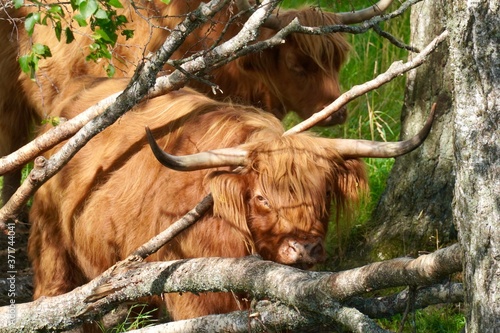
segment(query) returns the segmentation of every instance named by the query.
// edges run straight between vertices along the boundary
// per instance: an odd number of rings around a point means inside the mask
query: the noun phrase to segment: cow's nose
[[[345,106],[340,109],[324,120],[317,125],[321,126],[330,126],[343,124],[346,122],[348,114],[347,109]]]
[[[287,243],[289,247],[288,252],[290,256],[293,261],[297,263],[301,263],[314,264],[325,259],[325,253],[321,238],[312,240],[299,241],[297,240],[291,240]]]

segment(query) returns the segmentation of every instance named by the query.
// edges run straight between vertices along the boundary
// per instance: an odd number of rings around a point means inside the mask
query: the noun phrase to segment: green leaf
[[[41,57],[46,58],[51,56],[51,52],[48,46],[39,43],[35,43],[32,47],[32,52],[37,55]]]
[[[103,48],[101,51],[101,57],[108,59],[111,59],[112,58],[112,54],[111,53],[107,48]]]
[[[73,33],[71,29],[68,26],[65,30],[66,39],[66,43],[68,44],[72,42],[75,38]]]
[[[49,124],[55,127],[56,126],[57,126],[65,119],[57,116],[51,117],[52,116],[47,116],[47,117],[41,120],[42,125]]]
[[[106,10],[98,9],[94,15],[96,18],[101,19],[107,20],[109,19],[108,12],[104,11]]]
[[[118,26],[119,26],[123,25],[129,21],[127,20],[126,16],[122,15],[117,15],[115,19],[117,27]]]
[[[111,64],[109,64],[106,69],[107,76],[110,78],[112,78],[114,76],[116,68],[115,70],[115,67]]]
[[[74,14],[73,18],[78,24],[80,27],[84,27],[87,26],[87,22],[85,18],[80,14],[82,13],[79,13],[75,15]]]
[[[110,0],[108,1],[109,5],[110,5],[116,8],[123,8],[123,6],[119,0]]]
[[[55,30],[56,38],[57,38],[59,42],[61,38],[62,29],[62,26],[60,21],[57,21],[55,25]]]
[[[28,33],[29,36],[31,36],[34,30],[34,27],[36,23],[39,23],[40,19],[40,13],[38,12],[33,12],[35,13],[31,13],[26,16],[25,24],[25,28]]]
[[[134,30],[124,30],[120,33],[127,38],[125,39],[127,40],[131,38],[134,36]]]
[[[18,9],[24,5],[24,0],[14,0],[14,3],[15,9]]]
[[[54,5],[51,5],[49,10],[48,11],[49,13],[56,14],[60,17],[61,16],[63,16],[63,11],[61,6],[56,4],[52,4]]]
[[[170,2],[170,0],[162,0],[160,1],[168,5]]]
[[[70,3],[73,10],[76,10],[78,8],[79,4],[82,1],[74,0],[70,0]]]
[[[78,9],[82,3],[86,1],[87,0],[70,0],[72,7],[74,10]]]
[[[93,43],[89,45],[89,49],[93,52],[94,52],[100,49],[100,45],[97,43]]]
[[[48,15],[51,15],[49,14],[47,15],[45,15],[41,20],[39,23],[43,25],[47,25],[47,20],[52,17]]]
[[[110,35],[105,31],[102,29],[97,29],[94,34],[93,37],[95,39],[102,39],[106,42],[112,44],[113,44],[116,42],[116,36]],[[115,38],[113,38],[114,36]]]
[[[81,13],[82,16],[86,19],[88,18],[95,13],[98,8],[98,5],[96,1],[94,0],[87,0],[89,1],[84,1],[80,4],[79,9]]]
[[[31,68],[30,66],[31,60],[31,56],[29,55],[26,55],[19,57],[19,62],[21,70],[25,73],[28,74],[31,72]]]

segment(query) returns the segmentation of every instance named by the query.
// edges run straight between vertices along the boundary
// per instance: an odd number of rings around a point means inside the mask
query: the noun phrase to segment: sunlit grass
[[[405,77],[401,76],[381,87],[356,99],[348,104],[349,118],[345,125],[328,128],[317,127],[312,130],[324,137],[367,139],[381,141],[398,141],[400,131],[400,113],[404,102]],[[400,49],[371,30],[365,33],[353,35],[345,34],[352,47],[349,60],[344,66],[340,75],[341,84],[343,91],[372,79],[387,70],[394,61],[406,60],[408,56],[408,51]],[[374,208],[385,188],[387,179],[395,159],[366,159],[369,176],[370,192],[369,199],[364,201],[355,225],[363,225],[368,221]],[[410,31],[409,22],[409,12],[402,17],[385,23],[380,27],[408,44]],[[353,1],[340,3],[336,1],[321,1],[324,10],[348,11],[354,8],[362,8],[367,6],[367,1]],[[342,243],[342,239],[338,239],[338,233],[332,225],[333,236],[329,245],[335,249]],[[284,119],[285,126],[289,127],[300,121],[294,114]],[[286,0],[282,6],[298,6],[304,1],[296,0]]]
[[[455,305],[441,305],[439,306],[434,306],[419,310],[409,314],[404,322],[402,333],[460,333],[465,325],[465,318],[460,308]],[[402,321],[403,315],[396,315],[389,319],[380,319],[378,321],[382,328],[390,330],[395,332],[399,331]]]
[[[136,304],[131,306],[128,312],[126,317],[123,322],[111,328],[106,329],[100,323],[99,326],[100,330],[104,333],[120,333],[147,327],[154,325],[157,321],[155,318],[154,313],[158,310],[154,309],[150,310],[148,305],[142,304]]]

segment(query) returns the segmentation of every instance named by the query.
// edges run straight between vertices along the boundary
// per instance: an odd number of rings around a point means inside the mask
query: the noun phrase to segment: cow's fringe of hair
[[[298,33],[293,33],[288,38],[305,54],[309,55],[322,70],[326,72],[330,72],[334,71],[338,72],[343,63],[347,60],[348,53],[351,47],[341,33],[334,33],[318,36],[314,36]],[[335,13],[323,12],[320,8],[314,7],[306,7],[298,10],[288,10],[280,13],[279,17],[282,26],[289,24],[293,19],[297,18],[302,25],[313,27],[326,26],[339,24],[339,21]],[[323,64],[330,64],[331,68],[325,68]],[[324,59],[325,55],[328,59]]]

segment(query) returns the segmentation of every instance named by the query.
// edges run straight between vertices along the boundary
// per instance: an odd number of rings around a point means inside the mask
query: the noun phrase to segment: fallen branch
[[[372,318],[386,318],[405,311],[410,298],[409,289],[406,289],[397,294],[384,297],[371,298],[355,297],[348,299],[345,303],[347,306],[355,308]],[[415,297],[414,309],[420,309],[432,305],[448,303],[454,304],[464,302],[464,287],[462,283],[447,283],[443,284],[429,286],[417,289]]]
[[[340,301],[370,290],[407,285],[426,285],[437,282],[448,277],[450,273],[461,271],[461,252],[458,244],[415,259],[401,258],[373,264],[352,270],[336,273],[303,271],[290,267],[252,257],[238,258],[204,258],[166,262],[151,262],[130,263],[120,266],[119,270],[109,270],[95,280],[64,295],[48,298],[42,298],[34,302],[16,305],[14,318],[10,315],[8,306],[0,308],[0,331],[7,333],[41,329],[50,330],[66,330],[84,322],[98,319],[102,314],[110,311],[119,304],[142,297],[161,294],[167,292],[184,292],[189,291],[198,293],[217,291],[248,292],[256,299],[265,299],[299,309],[300,313],[318,313],[343,324],[347,324],[348,318],[343,317],[346,312],[352,313],[360,311],[342,306]]]
[[[249,311],[238,311],[227,314],[219,315],[212,315],[193,319],[177,321],[150,327],[129,331],[131,333],[173,333],[184,332],[182,333],[213,332],[248,333],[257,332],[270,332],[285,330],[302,330],[309,327],[318,327],[334,329],[339,327],[338,320],[332,323],[332,316],[321,313],[302,311],[296,308],[287,306],[281,303],[272,303],[268,301],[260,301]],[[353,332],[364,333],[379,333],[390,332],[380,328],[371,320],[355,309],[344,307],[340,307],[335,311],[335,317],[343,319],[342,323]]]

